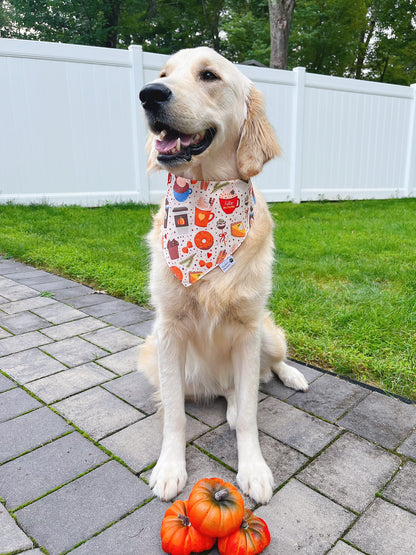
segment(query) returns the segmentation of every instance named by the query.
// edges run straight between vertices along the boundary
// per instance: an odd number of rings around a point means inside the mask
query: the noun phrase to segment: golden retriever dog
[[[236,66],[210,48],[201,47],[180,51],[171,57],[157,79],[142,88],[140,98],[151,134],[149,140],[149,170],[164,169],[170,172],[168,184],[178,203],[176,209],[165,199],[155,217],[148,239],[151,251],[150,292],[156,315],[154,329],[141,348],[138,366],[160,393],[163,417],[163,437],[160,455],[151,475],[150,486],[162,500],[170,500],[182,490],[187,480],[185,457],[185,398],[210,398],[223,395],[227,401],[226,417],[230,427],[236,430],[238,453],[237,483],[242,491],[258,503],[268,503],[273,493],[273,476],[261,453],[257,427],[258,383],[270,379],[274,372],[287,387],[306,392],[308,385],[303,375],[285,362],[286,346],[284,332],[275,325],[267,309],[267,302],[272,286],[273,244],[272,219],[265,201],[259,192],[253,191],[250,179],[261,171],[264,164],[280,152],[272,127],[266,117],[261,94]],[[177,216],[172,226],[189,226],[197,235],[183,244],[165,234],[168,210]],[[216,220],[219,242],[231,237],[230,252],[217,246],[219,266],[215,266],[209,259]],[[189,282],[181,281],[186,264],[190,266],[199,252],[202,272],[189,272]],[[210,196],[193,205],[187,205],[198,189]],[[242,206],[235,199],[235,189],[241,193]],[[240,221],[232,222],[238,205]],[[169,259],[168,255],[183,266],[179,269]],[[226,268],[221,262],[226,255]]]

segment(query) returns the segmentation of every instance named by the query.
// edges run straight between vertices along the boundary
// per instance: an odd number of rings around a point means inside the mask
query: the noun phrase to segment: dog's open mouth
[[[211,128],[196,134],[185,134],[170,128],[164,128],[157,138],[155,143],[155,147],[158,153],[158,161],[168,163],[190,161],[192,156],[201,154],[209,147],[213,140],[216,132],[215,129]]]

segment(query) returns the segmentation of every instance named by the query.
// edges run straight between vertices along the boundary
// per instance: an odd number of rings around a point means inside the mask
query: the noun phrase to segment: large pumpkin
[[[198,553],[212,548],[215,542],[215,538],[204,535],[193,527],[187,515],[187,501],[177,500],[166,510],[160,533],[162,542],[162,550],[172,555],[190,555],[191,552]]]
[[[221,555],[256,555],[262,552],[270,543],[270,534],[267,525],[265,521],[253,514],[249,509],[245,509],[244,516],[240,528],[229,535],[218,540],[218,550]]]
[[[219,478],[212,478],[208,479],[203,479],[197,482],[192,490],[188,500],[188,515],[190,520],[194,527],[207,536],[216,537],[222,537],[228,535],[239,528],[243,519],[244,509],[244,501],[242,496],[232,484],[225,482]]]

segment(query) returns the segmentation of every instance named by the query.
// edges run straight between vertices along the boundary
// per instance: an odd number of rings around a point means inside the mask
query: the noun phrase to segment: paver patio
[[[161,425],[149,384],[135,370],[138,347],[151,328],[153,312],[12,260],[0,259],[0,555],[16,554],[137,555],[161,555],[159,532],[164,512],[169,505],[154,498],[147,482],[157,458],[161,442]],[[414,555],[416,551],[416,405],[313,368],[295,364],[303,371],[310,384],[309,393],[297,393],[283,386],[276,377],[259,392],[258,420],[262,450],[275,476],[276,488],[270,504],[258,507],[248,498],[245,503],[267,522],[273,539],[265,555],[322,554]],[[187,457],[188,483],[180,498],[186,498],[195,482],[202,477],[218,476],[235,484],[237,461],[235,435],[226,424],[224,399],[218,399],[208,405],[187,404]]]

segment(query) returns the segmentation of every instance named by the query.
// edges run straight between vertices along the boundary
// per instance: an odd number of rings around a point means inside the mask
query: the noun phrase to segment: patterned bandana
[[[162,230],[162,245],[167,264],[180,282],[187,287],[200,279],[207,273],[218,266],[225,272],[236,262],[232,255],[246,238],[254,218],[255,199],[251,182],[241,180],[221,181],[195,181],[169,174],[167,194],[165,201],[165,215]]]

